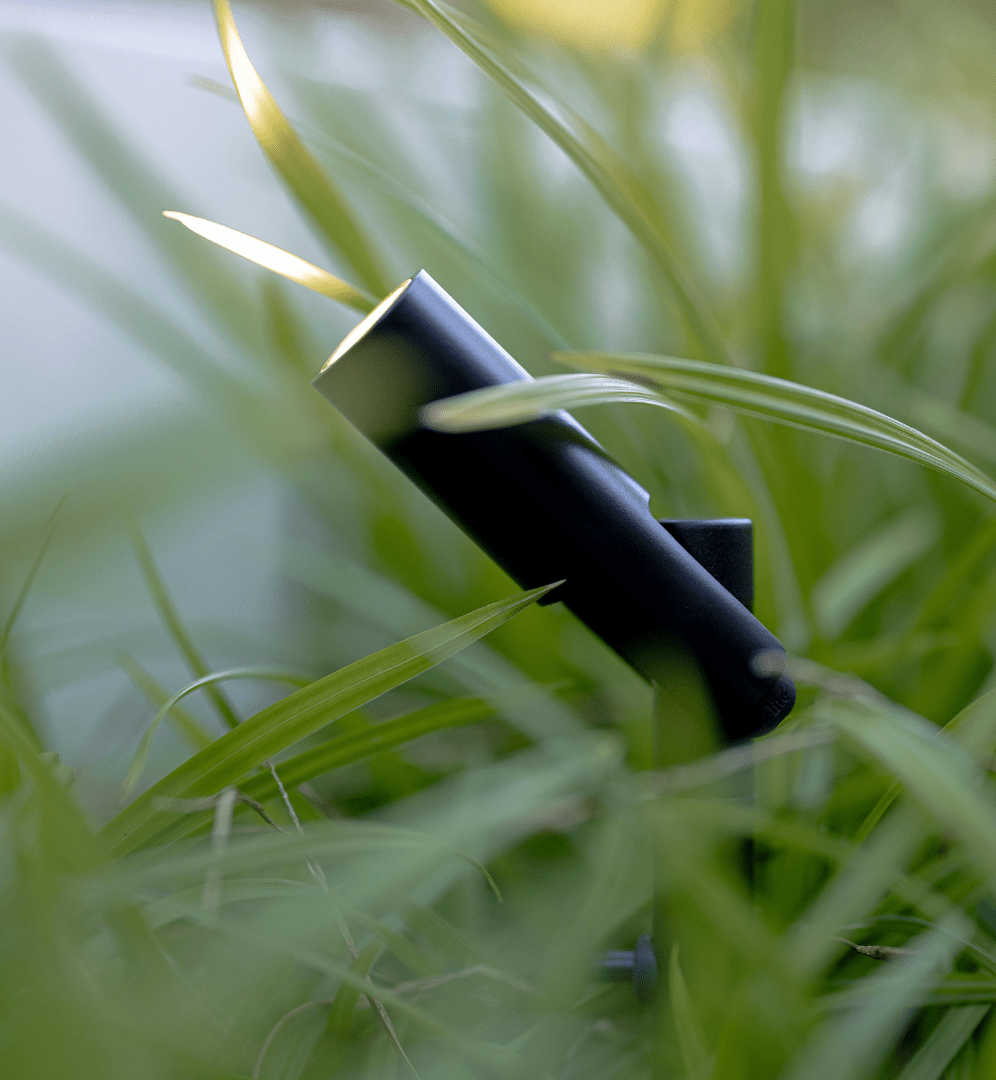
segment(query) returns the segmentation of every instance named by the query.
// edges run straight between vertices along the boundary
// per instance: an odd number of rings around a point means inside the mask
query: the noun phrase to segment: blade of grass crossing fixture
[[[102,831],[118,853],[129,851],[153,839],[170,819],[158,806],[164,799],[204,797],[241,780],[249,771],[314,732],[444,660],[518,613],[555,586],[551,585],[515,595],[389,647],[333,673],[254,715],[166,776],[117,815]]]
[[[553,360],[609,374],[648,380],[654,387],[697,402],[723,404],[737,412],[885,450],[919,462],[963,481],[990,498],[996,498],[996,485],[991,478],[951,450],[916,429],[871,408],[827,392],[756,372],[667,357],[581,353],[556,355]]]
[[[555,361],[609,372],[600,384],[587,376],[556,376],[472,392],[432,404],[423,415],[428,426],[447,431],[466,431],[523,422],[559,408],[613,400],[639,401],[679,411],[666,392],[703,404],[718,404],[747,415],[883,450],[912,460],[953,477],[996,501],[996,482],[954,452],[920,432],[884,414],[838,396],[759,373],[695,361],[668,358],[598,354],[554,354]],[[646,397],[640,397],[639,384],[651,383]],[[640,381],[626,386],[623,380],[627,376]],[[550,390],[547,379],[559,380]],[[491,421],[493,410],[501,422]]]
[[[390,288],[367,241],[362,234],[342,196],[311,156],[271,95],[250,61],[239,36],[229,0],[215,0],[214,9],[222,46],[232,79],[248,121],[262,149],[282,178],[319,228],[336,253],[344,259],[374,297],[388,295]]]
[[[657,391],[640,386],[634,382],[597,375],[559,375],[518,383],[512,383],[469,392],[458,396],[434,402],[424,407],[421,415],[426,426],[445,432],[467,432],[514,425],[539,418],[557,410],[598,404],[617,403],[634,403],[651,404],[668,408],[694,423],[700,423],[698,417],[678,403],[670,401]]]
[[[573,131],[535,91],[529,87],[487,46],[468,20],[457,17],[432,0],[407,0],[404,6],[410,6],[440,30],[494,81],[506,96],[570,158],[648,253],[673,292],[689,330],[707,357],[719,363],[728,361],[728,352],[721,333],[712,315],[697,296],[687,273],[680,265],[669,245],[648,216],[635,192],[641,186],[626,164],[584,122],[573,116],[578,132]]]
[[[228,227],[176,211],[164,211],[163,216],[177,221],[193,232],[242,257],[303,286],[362,312],[369,312],[375,305],[374,301],[347,283],[319,267],[270,244]]]

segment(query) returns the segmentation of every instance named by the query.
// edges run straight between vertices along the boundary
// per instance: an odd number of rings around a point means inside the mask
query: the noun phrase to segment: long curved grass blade
[[[247,119],[260,146],[277,171],[336,252],[346,261],[374,297],[384,297],[390,290],[373,253],[342,196],[309,153],[271,95],[249,59],[238,33],[229,0],[215,0],[214,9],[222,46],[231,76]]]
[[[321,268],[275,246],[228,227],[180,212],[164,211],[163,216],[177,221],[193,232],[238,255],[316,292],[365,313],[373,309],[374,302],[352,286]]]
[[[876,410],[844,398],[797,383],[746,370],[669,357],[582,353],[556,355],[553,360],[601,372],[647,380],[660,389],[693,401],[724,405],[740,413],[882,449],[916,461],[960,480],[990,498],[996,498],[996,485],[991,478],[954,452],[918,430]]]
[[[314,732],[446,659],[518,613],[553,588],[554,584],[515,595],[383,649],[301,689],[251,717],[167,775],[118,814],[102,831],[117,853],[126,853],[154,839],[171,817],[158,808],[162,800],[208,796],[242,779],[249,771]]]
[[[130,655],[124,652],[118,652],[114,659],[135,685],[156,708],[163,706],[172,696],[149,672]],[[186,710],[174,704],[169,714],[170,721],[194,744],[196,749],[202,749],[214,741],[215,736],[204,728],[199,720]]]
[[[665,392],[699,403],[723,405],[739,413],[883,450],[920,463],[961,481],[996,502],[996,482],[941,443],[887,415],[836,395],[756,372],[690,360],[626,354],[576,353],[554,355],[553,360],[608,373],[600,386],[579,375],[576,385],[593,398],[602,393],[600,400],[639,400],[674,410],[676,405],[665,396]],[[432,404],[433,427],[445,419],[447,431],[470,430],[521,422],[538,416],[534,401],[542,400],[548,413],[570,401],[575,405],[588,403],[571,398],[572,381],[558,383],[559,394],[548,392],[545,378],[473,392],[473,410],[461,400],[472,395],[461,395]],[[639,380],[649,392],[646,398],[637,398],[638,386],[618,385],[624,376]],[[489,423],[490,412],[496,400],[502,403],[502,424]]]
[[[444,432],[465,432],[512,425],[534,420],[560,409],[607,403],[634,403],[651,404],[668,408],[694,423],[699,422],[697,417],[678,403],[670,401],[661,394],[630,381],[597,375],[560,375],[502,385],[474,391],[431,403],[422,409],[421,418],[425,426]]]
[[[451,40],[496,83],[503,93],[569,157],[648,253],[674,294],[689,330],[709,358],[717,362],[727,361],[728,353],[720,331],[713,318],[695,292],[692,282],[647,210],[647,199],[640,183],[626,164],[579,116],[570,115],[573,126],[559,115],[552,104],[542,100],[541,92],[528,86],[486,44],[468,19],[458,17],[432,0],[405,0],[405,5],[417,11]]]
[[[178,651],[186,662],[191,674],[198,678],[204,678],[210,674],[210,668],[183,622],[155,562],[150,548],[137,522],[129,514],[126,518],[130,541],[147,589],[162,623]],[[239,718],[221,691],[212,683],[208,683],[207,695],[222,721],[230,728],[238,727]]]
[[[171,696],[161,707],[143,734],[123,784],[123,794],[127,797],[133,793],[146,766],[154,737],[160,723],[183,698],[199,689],[211,687],[222,681],[247,679],[282,682],[302,687],[307,686],[311,680],[288,671],[257,668],[231,670],[209,674],[195,680]]]

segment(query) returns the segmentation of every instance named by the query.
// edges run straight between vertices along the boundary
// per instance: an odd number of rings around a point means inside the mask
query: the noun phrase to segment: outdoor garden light
[[[658,522],[649,511],[649,494],[615,463],[586,431],[565,411],[506,428],[455,434],[426,429],[419,414],[428,403],[464,392],[532,378],[423,270],[388,296],[344,339],[314,381],[315,388],[413,480],[524,589],[564,579],[541,603],[562,602],[649,681],[664,682],[678,649],[691,650],[705,674],[727,742],[735,742],[767,732],[788,714],[795,701],[795,686],[784,674],[785,653],[779,641],[747,610],[752,594],[750,522]]]

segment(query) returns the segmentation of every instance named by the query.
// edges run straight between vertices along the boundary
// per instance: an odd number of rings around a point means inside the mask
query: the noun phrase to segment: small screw
[[[638,937],[635,950],[616,950],[603,953],[596,965],[597,971],[601,978],[612,981],[632,981],[637,1000],[644,1004],[651,999],[657,980],[657,961],[650,935],[645,934]]]

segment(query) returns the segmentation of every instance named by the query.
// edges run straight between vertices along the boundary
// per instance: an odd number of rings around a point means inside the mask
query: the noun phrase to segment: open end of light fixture
[[[360,341],[383,316],[411,283],[412,279],[408,279],[383,300],[355,327],[346,336],[323,366],[319,374],[323,373],[338,359]]]

